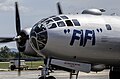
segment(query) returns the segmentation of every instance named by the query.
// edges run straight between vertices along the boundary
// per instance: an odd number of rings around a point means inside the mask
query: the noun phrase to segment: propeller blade
[[[20,35],[21,30],[20,19],[19,13],[18,4],[19,3],[15,2],[15,14],[16,24],[16,28],[17,36]]]
[[[20,63],[21,65],[20,59],[21,61],[21,54],[19,50],[18,55],[18,76],[21,76],[21,70]]]
[[[63,14],[60,3],[59,1],[57,4],[58,12],[58,14]]]
[[[17,36],[19,36],[21,31],[20,18],[19,13],[18,4],[19,3],[15,2],[15,14],[16,24],[16,28]],[[20,62],[21,56],[20,51],[19,49],[18,58],[18,76],[22,75],[21,74]]]
[[[0,37],[0,43],[4,43],[11,42],[15,41],[14,38],[15,37]]]

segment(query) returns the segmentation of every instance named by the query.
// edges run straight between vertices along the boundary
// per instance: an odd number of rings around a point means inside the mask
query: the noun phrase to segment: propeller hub
[[[17,36],[13,39],[16,41],[20,42],[21,36],[19,36],[21,35]]]
[[[18,37],[17,35],[14,39],[16,40],[18,49],[20,52],[24,52],[26,46],[26,42],[29,38],[29,34],[28,36],[24,31],[21,31]]]

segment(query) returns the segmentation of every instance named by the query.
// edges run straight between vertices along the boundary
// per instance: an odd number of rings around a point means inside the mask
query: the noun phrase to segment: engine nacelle
[[[25,55],[37,57],[39,56],[34,50],[31,46],[29,40],[27,40],[26,44],[25,47],[26,45],[24,52],[23,52]]]
[[[39,56],[34,50],[31,46],[29,41],[29,37],[31,28],[26,28],[28,29],[25,29],[20,32],[20,36],[23,37],[19,40],[18,40],[17,44],[18,50],[22,52],[26,55],[33,56]]]
[[[97,65],[92,65],[91,71],[97,72],[102,71],[107,67],[103,64],[95,64]]]

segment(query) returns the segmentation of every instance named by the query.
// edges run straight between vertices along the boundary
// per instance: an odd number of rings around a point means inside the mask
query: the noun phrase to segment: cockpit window
[[[59,16],[63,19],[70,19],[66,16]]]
[[[56,17],[52,19],[55,21],[58,21],[62,19],[58,17]]]
[[[50,19],[46,21],[46,24],[48,24],[54,21]]]
[[[49,18],[45,18],[43,19],[38,22],[39,24],[43,22]]]
[[[48,18],[52,18],[57,16],[51,16]]]
[[[48,29],[56,28],[57,27],[55,23],[50,24],[48,25]]]
[[[64,27],[65,25],[66,24],[62,21],[58,22],[57,23],[59,27]]]
[[[80,26],[80,24],[77,19],[72,19],[73,22],[75,26]]]
[[[68,27],[69,26],[73,26],[72,22],[70,21],[72,20],[67,20],[65,21]]]
[[[39,31],[43,31],[46,30],[43,24],[40,24],[38,23],[34,25],[32,29],[33,30],[37,33],[39,33]]]
[[[107,31],[108,30],[112,30],[111,26],[108,24],[106,24]]]

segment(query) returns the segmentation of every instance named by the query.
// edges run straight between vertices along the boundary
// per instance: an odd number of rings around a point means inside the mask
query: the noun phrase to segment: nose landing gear
[[[58,61],[58,59],[50,59],[50,58],[47,58],[44,60],[44,64],[45,64],[44,68],[41,70],[41,76],[39,77],[39,79],[57,79],[54,76],[49,76],[50,75],[50,72],[54,72],[52,71],[53,68],[52,67],[54,67],[61,70],[64,70],[64,71],[70,72],[70,79],[72,79],[73,78],[73,76],[76,76],[76,79],[78,79],[78,74],[79,74],[79,71],[76,70],[73,70],[73,69],[69,69],[67,67],[64,67],[66,65],[61,63],[63,63],[67,61],[60,60]],[[55,65],[55,61],[57,61],[57,63],[60,63],[61,64],[61,66],[57,65],[56,66],[53,66],[53,65]],[[49,72],[50,69],[50,72]],[[53,63],[54,62],[54,64]],[[52,65],[52,66],[51,66]]]
[[[44,61],[45,66],[44,67],[41,71],[41,77],[38,78],[41,79],[57,79],[53,76],[49,76],[50,63],[50,58],[46,59]]]

